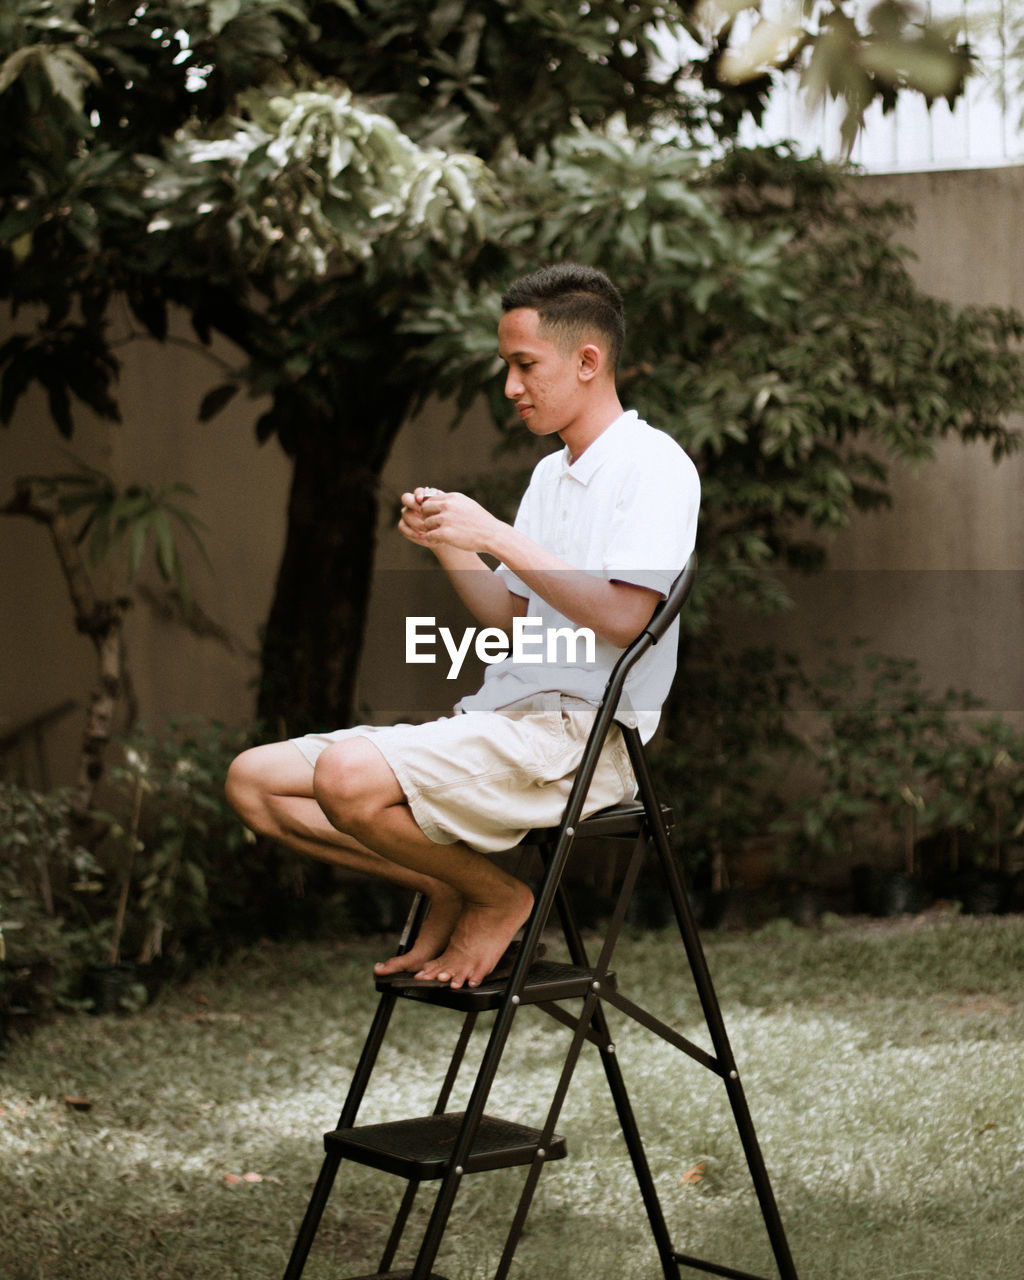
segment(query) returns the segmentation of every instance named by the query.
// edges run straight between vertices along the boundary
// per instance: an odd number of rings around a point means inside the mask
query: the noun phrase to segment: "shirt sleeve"
[[[530,529],[530,512],[535,499],[535,486],[532,480],[521,498],[513,525],[518,530]],[[516,574],[503,563],[499,563],[496,567],[495,571],[512,594],[528,599],[531,593],[529,589]]]
[[[630,467],[624,473],[604,545],[603,569],[608,578],[650,588],[664,597],[694,550],[700,497],[700,478],[690,457],[668,436],[653,457]]]

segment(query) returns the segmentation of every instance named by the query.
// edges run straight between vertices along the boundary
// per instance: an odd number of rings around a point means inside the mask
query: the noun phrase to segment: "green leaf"
[[[133,518],[131,522],[123,526],[127,529],[128,547],[128,567],[129,579],[132,580],[137,576],[145,550],[150,526],[153,519],[153,513],[146,512]]]
[[[240,388],[239,383],[227,383],[213,389],[204,396],[201,402],[198,415],[200,421],[205,422],[210,420],[226,406],[237,394]]]
[[[86,85],[99,83],[99,75],[95,68],[75,49],[64,46],[45,48],[40,54],[41,62],[55,94],[63,99],[77,112],[82,112]]]
[[[178,570],[178,558],[173,535],[166,511],[158,508],[153,512],[152,525],[155,540],[156,560],[158,569],[162,577],[168,581],[174,579]]]
[[[70,438],[73,433],[73,424],[71,415],[70,400],[65,382],[54,379],[47,386],[47,394],[51,415],[60,434],[66,438]]]
[[[7,92],[23,72],[26,66],[32,62],[38,62],[42,56],[43,50],[38,46],[32,45],[17,50],[5,59],[0,66],[0,95]]]

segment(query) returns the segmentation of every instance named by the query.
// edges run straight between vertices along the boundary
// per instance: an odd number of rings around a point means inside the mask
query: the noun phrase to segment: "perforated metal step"
[[[643,803],[638,800],[623,803],[598,811],[578,823],[575,830],[575,838],[636,837],[647,818]],[[531,830],[519,844],[529,847],[553,843],[557,837],[557,828]],[[665,825],[671,829],[674,822],[674,815],[670,806],[661,804],[660,808]]]
[[[408,1270],[398,1272],[376,1273],[375,1274],[352,1278],[352,1280],[412,1280],[413,1275],[413,1271]],[[435,1273],[430,1273],[429,1280],[445,1280],[445,1278]]]
[[[521,1004],[534,1004],[585,996],[590,992],[594,977],[592,971],[565,963],[542,960],[531,965],[521,997]],[[508,984],[507,977],[495,981],[482,983],[479,987],[454,990],[448,987],[427,987],[405,986],[394,989],[400,997],[464,1011],[486,1011],[497,1008],[500,1004]],[[610,973],[604,978],[604,984],[614,990],[616,984],[616,974]],[[387,990],[387,981],[377,981],[377,990]]]
[[[325,1149],[339,1151],[346,1159],[417,1181],[441,1178],[448,1170],[451,1152],[458,1137],[464,1113],[460,1112],[332,1131],[324,1135]],[[540,1131],[494,1117],[483,1116],[465,1166],[466,1173],[530,1164],[536,1157],[542,1136]],[[544,1159],[561,1159],[567,1154],[564,1137],[554,1135],[545,1149]]]

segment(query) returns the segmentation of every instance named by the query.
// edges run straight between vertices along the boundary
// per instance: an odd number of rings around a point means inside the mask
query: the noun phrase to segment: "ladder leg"
[[[434,1109],[434,1115],[442,1115],[445,1111],[477,1020],[477,1014],[471,1011],[464,1018],[462,1028]],[[410,1181],[396,1216],[389,1239],[379,1265],[379,1271],[383,1274],[390,1270],[420,1186],[418,1181]]]
[[[720,1066],[730,1104],[781,1280],[797,1280],[796,1270],[747,1103],[694,917],[679,869],[673,856],[667,832],[655,794],[649,767],[635,730],[627,730],[625,735],[661,868],[665,878],[677,923],[688,958],[705,1019]]]
[[[504,1280],[512,1261],[544,1162],[544,1151],[554,1131],[570,1082],[599,1003],[596,991],[592,990],[585,998],[554,1094],[542,1132],[541,1145],[531,1166],[507,1239],[504,1253],[494,1280]]]
[[[338,1122],[337,1128],[353,1125],[395,1007],[396,997],[392,992],[385,992],[380,999]],[[297,1236],[283,1280],[298,1280],[301,1276],[341,1162],[340,1154],[328,1151],[322,1164],[320,1173]]]
[[[461,1181],[465,1165],[483,1117],[484,1111],[520,1002],[520,993],[554,898],[556,886],[549,882],[542,890],[524,932],[521,948],[503,998],[497,1012],[446,1170],[441,1182],[410,1280],[429,1280],[431,1267],[438,1252]],[[562,841],[563,863],[571,841],[571,835]]]
[[[664,1276],[668,1280],[678,1280],[679,1272],[669,1231],[611,1035],[603,1005],[599,1003],[593,1015],[593,1026],[604,1071],[645,1208]],[[556,902],[562,929],[574,962],[589,968],[584,943],[567,893],[561,885]],[[645,833],[637,840],[619,895],[618,925],[613,918],[611,926],[615,928],[615,942],[650,840]],[[606,969],[611,959],[611,950],[607,949]]]
[[[543,1161],[537,1158],[530,1167],[506,1241],[502,1256],[492,1280],[506,1280],[525,1222],[543,1167]]]
[[[350,1127],[354,1122],[387,1030],[396,1001],[394,993],[384,992],[379,1001],[336,1128]],[[301,1276],[341,1162],[341,1156],[329,1151],[324,1160],[286,1269],[284,1280],[298,1280]],[[428,904],[424,896],[416,893],[399,942],[399,953],[408,950],[425,916]]]
[[[670,1234],[622,1073],[614,1045],[611,1041],[603,1009],[598,1008],[593,1024],[601,1039],[599,1050],[607,1081],[647,1215],[664,1276],[668,1280],[678,1280],[679,1273]]]
[[[320,1173],[297,1236],[284,1276],[284,1280],[298,1280],[302,1273],[316,1234],[340,1164],[340,1155],[328,1153],[323,1161]]]
[[[383,1254],[379,1266],[379,1272],[383,1274],[390,1271],[406,1225],[420,1187],[420,1183],[416,1181],[410,1181],[404,1194]]]

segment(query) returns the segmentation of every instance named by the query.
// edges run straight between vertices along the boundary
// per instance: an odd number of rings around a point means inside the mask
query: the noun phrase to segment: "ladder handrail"
[[[542,888],[526,926],[521,948],[479,1066],[477,1078],[464,1112],[461,1130],[451,1151],[449,1171],[441,1183],[412,1276],[414,1280],[425,1280],[437,1251],[474,1136],[483,1114],[535,951],[554,904],[555,898],[575,837],[575,832],[605,739],[615,714],[627,675],[642,655],[664,635],[691,590],[696,571],[696,556],[694,552],[641,633],[625,650],[611,670],[563,815]]]
[[[612,668],[577,773],[566,807],[568,826],[574,828],[579,819],[606,736],[617,713],[622,692],[629,673],[642,656],[662,638],[675,620],[692,591],[697,571],[697,554],[693,552],[666,596],[657,606],[651,618],[638,636],[624,651]]]

